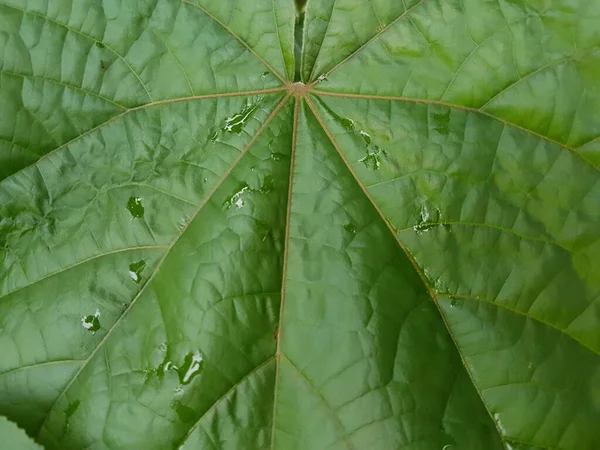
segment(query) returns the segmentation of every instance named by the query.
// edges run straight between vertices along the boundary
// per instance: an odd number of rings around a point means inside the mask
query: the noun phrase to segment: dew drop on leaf
[[[145,260],[140,260],[140,261],[133,263],[129,265],[129,275],[135,282],[139,284],[142,280],[142,278],[141,274],[144,269],[146,265],[146,264]]]
[[[272,152],[270,158],[274,161],[279,161],[286,157],[286,156],[281,153],[276,152]]]
[[[271,233],[271,231],[267,222],[261,221],[256,221],[256,224],[254,228],[254,231],[256,235],[261,237],[261,242],[265,242],[268,238]]]
[[[266,175],[264,179],[263,183],[259,190],[260,193],[264,194],[268,194],[272,192],[274,188],[274,179],[271,175]]]
[[[80,399],[74,401],[69,403],[67,407],[64,412],[65,420],[65,422],[63,428],[63,433],[61,434],[65,435],[67,432],[69,428],[70,422],[71,417],[73,416],[79,407],[81,403]]]
[[[178,372],[181,384],[184,385],[189,384],[194,377],[200,373],[201,368],[203,360],[203,355],[199,352],[195,352],[193,353],[188,353],[184,359],[184,363],[179,367]]]
[[[387,155],[385,151],[381,149],[377,146],[373,146],[372,150],[367,147],[367,155],[359,160],[364,166],[370,169],[374,170],[378,170],[381,166],[381,160],[383,156]]]
[[[371,144],[371,137],[369,133],[363,130],[362,129],[359,133],[367,145],[367,146]]]
[[[142,203],[142,198],[138,197],[130,197],[127,204],[127,208],[131,214],[132,218],[144,218],[144,207]]]
[[[255,103],[247,103],[244,109],[240,112],[232,116],[225,119],[225,124],[222,129],[223,132],[239,134],[241,133],[244,126],[252,116],[258,109],[260,103],[262,99],[260,99]]]
[[[357,230],[355,226],[353,224],[349,223],[348,223],[344,225],[344,229],[350,233],[355,234],[356,234]]]
[[[245,202],[242,197],[246,192],[250,192],[250,189],[247,183],[242,183],[236,190],[223,204],[224,209],[229,209],[234,205],[238,210],[244,206]]]
[[[354,122],[352,119],[346,118],[341,118],[340,121],[341,124],[346,131],[353,132],[354,130]]]
[[[253,193],[268,194],[272,192],[274,188],[275,181],[273,177],[269,175],[265,176],[262,184],[259,189],[254,189],[250,188],[248,184],[244,183],[240,184],[234,193],[222,203],[225,209],[229,209],[234,206],[238,209],[241,209],[245,204],[244,196],[248,194]]]
[[[100,311],[97,309],[93,315],[88,315],[81,318],[81,322],[83,327],[89,331],[94,333],[100,329],[101,327],[99,319],[100,315]]]
[[[80,405],[80,400],[76,400],[74,401],[69,403],[69,404],[67,408],[64,413],[67,419],[68,419],[76,412]]]
[[[418,223],[413,226],[413,230],[419,233],[426,232],[433,228],[441,225],[441,212],[439,208],[431,209],[425,204],[421,206],[419,214]]]

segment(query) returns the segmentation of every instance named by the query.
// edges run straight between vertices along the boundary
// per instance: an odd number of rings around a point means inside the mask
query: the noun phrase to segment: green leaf
[[[41,450],[41,447],[33,442],[26,434],[23,430],[19,429],[16,425],[8,420],[4,417],[0,416],[0,437],[1,437],[3,446],[12,450]]]
[[[118,1],[0,1],[0,412],[48,449],[375,450],[595,450],[600,439],[600,49],[600,2],[585,0],[390,0]],[[13,448],[35,445],[0,418],[0,442]]]

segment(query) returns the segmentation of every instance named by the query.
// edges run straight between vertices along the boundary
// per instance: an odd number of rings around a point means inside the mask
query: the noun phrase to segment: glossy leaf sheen
[[[294,0],[102,1],[0,0],[0,412],[47,449],[374,450],[596,450],[600,441],[600,55],[600,3],[592,0],[310,0],[304,10],[304,26],[297,26]],[[0,443],[16,449],[36,448],[12,423],[0,418]],[[303,44],[296,64],[294,43]]]

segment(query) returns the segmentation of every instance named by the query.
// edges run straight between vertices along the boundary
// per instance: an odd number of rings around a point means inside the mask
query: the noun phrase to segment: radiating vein
[[[326,72],[326,77],[330,76],[331,74],[349,60],[355,56],[372,42],[378,39],[381,35],[383,33],[403,18],[405,17],[416,8],[427,0],[420,0],[419,2],[410,8],[405,10],[404,12],[386,26],[382,28],[370,39],[355,50],[349,55],[340,62]],[[312,87],[320,82],[319,78],[311,83]],[[316,58],[315,61],[316,64]]]
[[[188,432],[179,445],[178,448],[181,449],[185,444],[193,432],[198,426],[204,417],[205,417],[239,387],[240,385],[275,359],[275,354],[254,368],[247,374],[241,378],[207,409],[190,428]]]
[[[586,158],[576,149],[537,132],[501,118],[480,109],[466,106],[449,103],[442,101],[405,97],[395,96],[385,96],[343,93],[314,90],[313,93],[317,95],[354,99],[379,100],[404,102],[413,103],[418,103],[428,105],[435,105],[469,112],[483,115],[506,125],[520,130],[558,146],[571,152],[591,166],[598,170],[599,168]]]
[[[167,249],[169,246],[160,246],[145,246],[131,247],[114,250],[105,253],[101,253],[77,262],[63,268],[57,271],[48,274],[30,283],[12,290],[0,295],[0,299],[7,297],[15,293],[28,288],[34,285],[64,272],[73,268],[106,256],[121,253],[138,250]]]
[[[272,419],[272,431],[270,448],[274,449],[276,425],[276,419],[278,399],[278,390],[280,374],[280,361],[282,353],[283,325],[283,319],[286,296],[286,284],[289,253],[290,229],[293,188],[295,159],[296,155],[299,113],[300,97],[296,95],[294,110],[292,140],[292,147],[290,159],[290,168],[287,209],[286,218],[283,263],[281,290],[281,296],[279,316],[279,327],[277,333],[277,344],[275,357],[276,359],[276,370],[274,386],[274,395]]]
[[[126,115],[137,111],[168,104],[190,101],[195,101],[207,99],[214,99],[230,97],[247,96],[273,93],[286,91],[284,87],[259,90],[255,90],[227,93],[209,94],[196,96],[184,97],[162,100],[149,103],[133,108],[127,110],[86,131],[67,142],[60,145],[47,153],[41,157],[31,165],[25,167],[3,179],[0,184],[10,179],[33,165],[37,165],[41,161],[60,150],[67,147],[82,138],[122,118]]]
[[[23,366],[0,373],[0,377],[6,376],[14,373],[26,370],[40,368],[44,368],[50,366],[58,365],[63,364],[83,364],[86,360],[77,360],[71,359],[69,360],[62,360],[46,361],[41,363],[37,363]]]
[[[570,249],[555,241],[553,241],[539,237],[522,235],[511,229],[503,227],[493,224],[480,222],[480,223],[475,222],[457,221],[442,221],[438,222],[426,222],[422,225],[429,227],[433,227],[449,225],[453,225],[477,227],[483,227],[493,229],[514,235],[520,239],[544,243],[544,244],[553,245],[570,252]],[[401,233],[410,230],[414,230],[416,224],[405,228],[396,230],[397,233]]]
[[[39,13],[19,8],[13,5],[5,4],[0,5],[22,12],[24,14],[29,14],[38,17],[42,18],[47,21],[61,27],[71,31],[80,35],[94,42],[98,41],[97,39],[84,33],[81,31],[70,27],[49,17]],[[153,100],[151,95],[143,81],[141,79],[139,75],[131,66],[124,57],[117,52],[108,45],[104,43],[106,49],[110,50],[114,54],[121,59],[128,68],[137,79],[140,84],[146,93],[150,101]]]
[[[65,83],[61,81],[34,75],[30,74],[23,74],[2,69],[0,73],[19,78],[26,79],[40,80],[40,81],[61,86],[65,88],[72,89],[84,93],[84,94],[93,96],[113,105],[121,109],[127,109],[127,107],[111,99],[93,91],[85,89],[81,87]]]
[[[315,117],[326,134],[350,173],[361,189],[366,197],[377,212],[381,219],[392,235],[400,248],[404,253],[418,275],[432,300],[437,308],[441,318],[452,340],[463,365],[464,369],[468,375],[481,401],[495,426],[501,441],[505,444],[502,440],[503,436],[498,424],[494,418],[491,410],[485,401],[466,362],[466,360],[448,323],[445,316],[442,312],[436,295],[419,265],[403,242],[399,238],[393,227],[381,210],[364,184],[357,175],[349,161],[341,149],[320,115],[310,100],[309,98],[306,101]]]
[[[198,4],[190,2],[186,0],[181,0],[182,2],[193,7],[197,8],[207,16],[222,27],[237,40],[247,49],[264,65],[283,83],[286,83],[285,78],[276,70],[263,58],[244,40],[238,35],[228,26],[202,6]]]
[[[345,429],[342,423],[336,413],[326,400],[322,393],[315,387],[307,376],[289,359],[283,355],[282,356],[290,366],[297,372],[319,398],[323,405],[325,405],[326,409],[330,414],[333,419],[335,424],[341,432],[343,441],[346,443],[348,449],[352,450],[356,450],[352,443],[347,439],[347,434]]]
[[[106,334],[90,354],[80,369],[75,374],[57,398],[49,411],[43,424],[42,424],[38,433],[38,437],[59,400],[62,398],[95,355],[104,345],[114,331],[128,314],[146,290],[147,287],[151,285],[153,280],[159,271],[173,248],[184,234],[203,208],[210,200],[218,189],[227,178],[249,150],[258,138],[288,101],[290,96],[288,93],[279,103],[253,137],[212,189],[206,196],[204,200],[198,207],[188,222],[175,237],[143,287],[140,290],[127,307],[108,330]]]
[[[510,307],[502,303],[497,302],[474,296],[460,294],[438,293],[440,295],[444,295],[454,299],[463,299],[471,301],[475,301],[491,305],[514,314],[522,316],[532,320],[544,326],[552,329],[567,337],[596,355],[600,356],[600,351],[594,349],[564,330],[552,324],[525,312]]]

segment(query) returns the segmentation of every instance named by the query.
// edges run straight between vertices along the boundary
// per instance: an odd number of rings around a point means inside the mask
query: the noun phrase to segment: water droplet
[[[270,156],[270,158],[274,161],[280,161],[285,158],[286,158],[286,155],[276,152],[272,152]]]
[[[272,192],[274,188],[274,179],[272,176],[268,175],[264,178],[262,186],[259,188],[259,192],[263,194],[268,194]]]
[[[178,370],[178,367],[174,365],[175,364],[171,361],[165,361],[162,365],[162,369],[164,373],[164,371],[173,370]]]
[[[367,149],[367,156],[363,157],[364,158],[359,159],[359,162],[363,163],[367,168],[375,170],[379,169],[381,165],[381,157],[387,155],[387,153],[379,148],[378,146],[374,146],[374,150]]]
[[[219,132],[217,131],[213,131],[209,137],[209,140],[213,143],[215,143],[219,141]]]
[[[142,278],[141,274],[144,269],[146,265],[146,264],[145,260],[140,260],[140,261],[133,263],[129,265],[129,275],[135,282],[139,284],[141,282]]]
[[[241,209],[245,204],[244,196],[251,193],[255,193],[268,194],[272,192],[274,188],[275,181],[273,177],[269,175],[265,176],[262,184],[259,189],[253,189],[249,187],[247,183],[242,183],[230,197],[224,201],[223,206],[224,208],[229,209],[234,205],[237,209]]]
[[[74,401],[69,403],[67,407],[64,412],[65,420],[65,421],[62,432],[63,436],[66,434],[70,426],[70,420],[71,418],[75,413],[79,407],[81,403],[80,399]]]
[[[199,415],[196,411],[191,408],[183,404],[179,401],[177,401],[172,404],[173,408],[176,412],[178,416],[181,421],[186,423],[193,422],[197,420]]]
[[[318,82],[326,81],[328,79],[328,75],[327,74],[324,74],[320,75],[317,79]]]
[[[234,204],[238,210],[243,207],[245,203],[242,197],[246,192],[251,192],[249,187],[245,182],[223,203],[223,208],[230,209]]]
[[[198,352],[186,354],[183,365],[178,369],[178,372],[181,384],[184,385],[189,384],[193,378],[199,374],[201,369],[203,358],[202,354]]]
[[[355,226],[353,224],[349,223],[344,225],[344,229],[350,233],[355,234],[356,234],[357,230]]]
[[[340,121],[340,123],[346,131],[353,132],[354,132],[354,122],[352,119],[346,118],[341,118]]]
[[[189,219],[187,216],[184,216],[180,218],[178,222],[178,228],[180,231],[185,229],[187,227]]]
[[[140,218],[144,217],[144,208],[142,204],[142,198],[138,197],[130,197],[127,204],[127,208],[131,214],[132,218]]]
[[[367,145],[367,146],[371,144],[371,138],[370,134],[363,130],[359,131],[359,133],[364,140]]]
[[[97,309],[94,315],[90,315],[84,316],[81,319],[82,326],[89,331],[94,333],[100,329],[101,327],[99,319],[100,315],[100,311]]]
[[[81,401],[80,400],[76,400],[74,401],[69,403],[68,407],[67,408],[64,413],[68,420],[75,412],[76,412],[79,407],[81,403]]]
[[[433,117],[435,125],[434,129],[439,133],[443,135],[448,135],[449,133],[450,112],[449,109],[446,113],[440,114],[433,113]]]
[[[433,228],[441,225],[441,212],[438,207],[431,211],[426,204],[421,206],[419,216],[419,222],[413,226],[413,230],[419,233],[426,232]]]
[[[262,77],[264,78],[268,77],[270,73],[269,71],[265,71],[264,73],[263,71]]]
[[[450,305],[453,309],[455,307],[457,303],[457,299],[453,297],[451,297],[451,300]]]
[[[245,107],[242,111],[230,117],[225,119],[225,124],[222,129],[223,132],[233,133],[237,134],[241,133],[244,126],[256,111],[259,107],[259,105],[262,100],[263,99],[259,99],[256,103],[252,104],[248,101]]]
[[[207,183],[208,182],[208,178],[206,176],[203,180],[204,183]]]
[[[501,420],[500,419],[501,417],[499,413],[494,413],[493,417],[498,426],[499,430],[505,435],[508,434],[506,429],[503,425]]]
[[[260,236],[261,236],[261,242],[265,242],[268,238],[271,233],[269,226],[266,222],[262,221],[257,221],[255,227],[254,226],[255,235]]]

